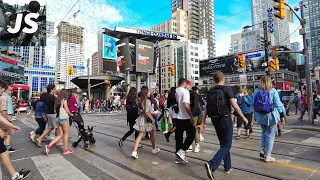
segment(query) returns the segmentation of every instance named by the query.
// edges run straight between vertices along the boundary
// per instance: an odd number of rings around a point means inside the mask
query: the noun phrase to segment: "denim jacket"
[[[273,125],[277,125],[277,124],[280,119],[280,114],[282,111],[285,117],[285,109],[282,103],[281,103],[279,95],[276,89],[272,88],[269,92],[270,96],[270,98],[273,102],[274,107],[274,111],[271,112],[267,114],[261,114],[256,112],[254,113],[254,117],[258,125],[266,125],[268,126]],[[257,89],[255,89],[254,96],[255,97],[259,90]]]
[[[252,111],[253,99],[249,96],[244,96],[244,98],[243,100],[240,96],[238,97],[237,98],[237,103],[239,106],[243,114],[247,114],[252,113]]]

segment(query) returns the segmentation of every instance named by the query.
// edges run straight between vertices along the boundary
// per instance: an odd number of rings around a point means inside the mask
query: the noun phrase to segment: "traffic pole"
[[[265,62],[267,65],[267,67],[265,71],[266,71],[266,75],[270,76],[268,65],[268,59],[269,61],[268,57],[269,59],[268,54],[268,32],[267,25],[267,21],[263,21],[264,38],[264,42],[265,58]]]
[[[306,82],[307,90],[308,106],[309,122],[312,124],[314,124],[313,113],[313,105],[312,90],[312,86],[310,72],[310,68],[308,52],[308,47],[306,33],[306,22],[304,16],[304,5],[302,0],[299,5],[300,5],[301,19],[301,24],[302,28],[299,30],[299,34],[302,35],[303,39],[303,48],[304,46],[303,53],[305,61]]]
[[[88,57],[87,62],[88,76],[88,100],[91,101],[90,97],[91,95],[91,91],[90,76],[90,68],[89,67],[90,63],[90,59]]]

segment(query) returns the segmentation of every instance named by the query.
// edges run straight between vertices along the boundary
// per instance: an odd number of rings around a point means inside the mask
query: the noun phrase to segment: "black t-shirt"
[[[235,94],[232,88],[228,86],[217,85],[216,87],[215,85],[215,88],[222,89],[223,93],[224,91],[226,103],[229,110],[231,113],[231,106],[230,99],[235,98],[236,98]]]
[[[49,93],[46,93],[44,96],[44,101],[46,108],[46,113],[49,114],[54,114],[54,108],[56,97],[53,95]]]

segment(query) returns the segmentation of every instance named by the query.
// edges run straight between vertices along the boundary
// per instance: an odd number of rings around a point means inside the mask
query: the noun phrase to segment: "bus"
[[[13,92],[12,97],[15,97],[15,100],[20,102],[17,105],[17,111],[21,112],[25,112],[26,111],[29,104],[29,87],[28,85],[18,84],[11,84],[12,89],[13,87]]]

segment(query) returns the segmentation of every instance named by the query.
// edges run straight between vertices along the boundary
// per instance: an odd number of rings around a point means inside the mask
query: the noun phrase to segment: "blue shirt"
[[[244,96],[244,98],[243,100],[240,96],[238,97],[237,98],[237,103],[239,106],[243,114],[247,114],[252,113],[252,111],[253,99],[249,96]]]
[[[278,93],[276,89],[272,88],[269,92],[270,98],[270,100],[272,100],[274,107],[274,111],[271,112],[267,114],[261,114],[256,112],[254,113],[254,117],[258,125],[265,125],[269,126],[272,125],[276,125],[280,119],[280,114],[282,111],[285,117],[285,109],[281,101]],[[254,98],[259,90],[255,88],[254,96]]]
[[[7,113],[9,115],[13,115],[14,113],[13,102],[11,96],[10,96],[6,93],[4,91],[3,95],[7,100],[7,106],[8,104]]]

